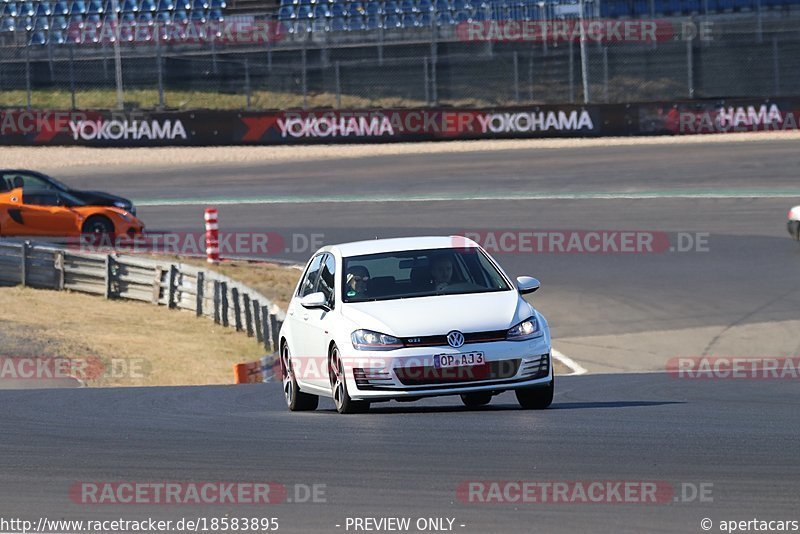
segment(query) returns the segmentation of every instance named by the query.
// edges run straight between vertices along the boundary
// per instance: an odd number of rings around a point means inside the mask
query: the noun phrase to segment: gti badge
[[[462,346],[465,340],[463,334],[457,330],[453,330],[447,334],[447,340],[449,345],[454,348],[458,348]]]

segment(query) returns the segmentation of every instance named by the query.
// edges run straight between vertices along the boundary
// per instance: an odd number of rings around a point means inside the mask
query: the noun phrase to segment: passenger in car
[[[451,258],[446,255],[435,257],[432,262],[431,271],[434,285],[437,291],[441,291],[448,287],[451,282],[453,274],[453,263]]]
[[[349,298],[355,297],[357,298],[366,296],[367,290],[367,283],[370,278],[369,272],[367,268],[363,266],[352,266],[347,269],[346,284],[346,296]]]

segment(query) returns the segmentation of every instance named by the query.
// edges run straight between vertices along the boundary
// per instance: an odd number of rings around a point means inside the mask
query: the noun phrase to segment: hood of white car
[[[507,329],[531,316],[532,308],[528,303],[521,299],[516,291],[504,291],[461,295],[447,295],[344,304],[342,311],[343,316],[354,322],[356,327],[377,331],[399,337],[409,337],[447,334],[450,330],[458,330],[466,333]]]

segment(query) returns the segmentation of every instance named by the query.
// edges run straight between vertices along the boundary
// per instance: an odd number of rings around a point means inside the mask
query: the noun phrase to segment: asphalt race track
[[[377,405],[366,415],[338,416],[326,400],[316,413],[289,414],[277,385],[132,389],[0,391],[0,517],[101,518],[276,516],[284,532],[344,532],[346,517],[455,517],[454,532],[702,532],[700,520],[710,518],[716,533],[721,520],[800,520],[800,422],[798,380],[689,380],[663,373],[669,359],[679,356],[800,356],[800,246],[790,240],[785,227],[786,211],[800,199],[798,143],[786,140],[751,144],[673,145],[392,156],[255,166],[119,169],[70,169],[56,176],[77,187],[108,190],[140,200],[139,214],[152,230],[201,232],[203,207],[218,204],[222,232],[279,232],[288,244],[277,256],[302,261],[313,251],[290,245],[293,235],[324,234],[324,242],[474,230],[633,230],[666,233],[670,247],[648,254],[503,253],[496,256],[512,275],[530,274],[543,281],[532,302],[549,318],[555,347],[588,368],[590,375],[559,378],[553,408],[543,412],[520,411],[510,393],[497,397],[487,409],[467,411],[457,398]],[[78,481],[154,481],[270,481],[288,486],[325,484],[326,502],[253,507],[86,506],[70,501],[69,488]],[[456,491],[461,482],[486,481],[658,481],[675,489],[667,502],[631,504],[479,504],[462,502]],[[705,236],[708,246],[677,252],[679,232]],[[712,501],[683,498],[684,489],[710,483]]]

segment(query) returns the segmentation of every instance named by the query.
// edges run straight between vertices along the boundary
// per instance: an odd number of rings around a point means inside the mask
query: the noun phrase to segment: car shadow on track
[[[477,408],[468,408],[464,406],[408,406],[393,404],[395,405],[373,405],[368,413],[383,414],[428,413],[454,413],[465,412],[469,413],[482,412],[515,411],[524,411],[517,404],[502,404],[490,405]],[[686,404],[682,401],[611,401],[601,402],[555,402],[546,410],[585,409],[608,409],[638,407],[646,407],[679,404]]]

